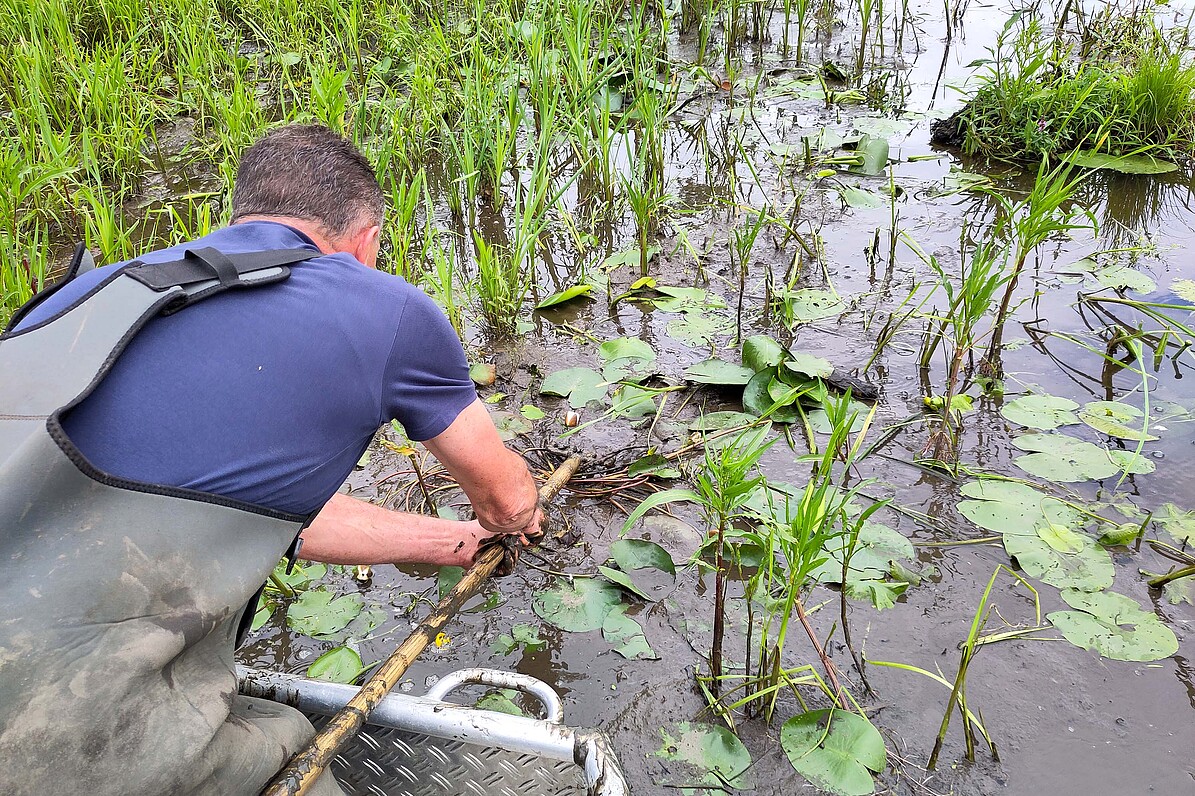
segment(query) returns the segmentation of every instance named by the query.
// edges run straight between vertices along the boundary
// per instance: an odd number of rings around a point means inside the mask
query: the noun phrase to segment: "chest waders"
[[[88,463],[62,431],[61,414],[88,396],[143,325],[158,314],[170,314],[225,289],[263,286],[287,278],[290,265],[319,255],[300,249],[227,256],[213,249],[200,249],[173,263],[129,265],[49,320],[0,337],[0,643],[0,792],[9,796],[63,793],[112,794],[255,794],[312,733],[307,720],[290,708],[237,695],[233,658],[234,638],[244,609],[308,519],[196,491],[128,481],[97,470]]]

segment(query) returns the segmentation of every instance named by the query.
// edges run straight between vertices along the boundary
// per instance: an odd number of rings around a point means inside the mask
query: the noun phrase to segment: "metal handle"
[[[544,708],[546,721],[557,724],[562,723],[564,718],[563,707],[559,696],[551,686],[536,678],[525,674],[482,668],[471,668],[454,671],[439,680],[427,691],[426,698],[443,702],[448,693],[466,684],[478,684],[501,688],[512,689],[536,697]]]

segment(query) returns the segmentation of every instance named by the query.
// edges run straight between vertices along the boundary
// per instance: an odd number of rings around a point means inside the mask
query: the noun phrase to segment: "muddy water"
[[[903,794],[1195,794],[1195,606],[1170,604],[1146,588],[1137,570],[1163,571],[1168,565],[1146,548],[1115,552],[1116,590],[1152,607],[1180,639],[1179,654],[1151,665],[1106,660],[1062,641],[1056,630],[984,647],[971,665],[967,695],[998,745],[999,761],[984,751],[967,763],[957,720],[949,733],[937,773],[923,770],[949,694],[942,686],[916,674],[872,665],[866,671],[877,696],[865,702],[888,741],[893,767],[881,777],[880,791]],[[578,542],[556,542],[518,573],[494,585],[498,607],[464,613],[452,624],[450,644],[424,653],[403,686],[416,692],[453,667],[481,665],[513,669],[542,678],[563,694],[570,723],[600,726],[611,734],[637,794],[672,793],[673,773],[655,756],[663,726],[705,715],[692,678],[708,650],[712,584],[689,568],[651,604],[631,609],[661,660],[625,661],[596,633],[562,634],[531,612],[532,595],[555,580],[548,570],[588,575],[602,562],[636,496],[564,498],[553,529],[570,528]],[[1195,212],[1189,172],[1159,178],[1091,177],[1080,195],[1102,230],[1047,242],[1020,283],[1015,321],[1006,328],[1004,361],[1009,397],[1031,387],[1081,402],[1119,398],[1141,405],[1132,373],[1105,375],[1105,360],[1081,346],[1042,332],[1067,333],[1100,349],[1107,320],[1079,306],[1074,263],[1100,249],[1138,247],[1124,259],[1158,282],[1154,300],[1166,297],[1174,280],[1194,277]],[[738,284],[727,255],[729,174],[732,169],[741,203],[783,206],[792,200],[778,152],[821,127],[849,132],[866,109],[762,90],[752,103],[742,95],[694,86],[695,97],[668,134],[668,183],[681,205],[698,211],[664,226],[655,274],[662,284],[706,286],[735,306]],[[769,332],[858,373],[881,387],[880,427],[917,415],[925,389],[943,390],[942,361],[922,375],[915,360],[925,322],[912,324],[862,373],[885,318],[929,272],[903,243],[888,260],[891,209],[845,210],[831,182],[809,187],[802,204],[801,231],[817,230],[824,242],[824,268],[805,262],[800,286],[832,286],[852,303],[842,317],[787,332],[765,313],[765,272],[781,277],[792,261],[792,243],[780,251],[768,232],[755,247],[745,299],[744,333]],[[996,566],[1010,562],[1001,545],[935,546],[986,535],[957,514],[958,484],[910,464],[927,440],[928,424],[915,419],[862,468],[873,494],[933,520],[924,524],[899,511],[884,511],[882,520],[919,545],[917,562],[934,573],[886,611],[851,603],[852,637],[868,659],[906,663],[953,677],[973,613]],[[888,78],[903,123],[890,137],[899,229],[955,267],[961,226],[978,236],[996,212],[990,202],[974,194],[941,195],[950,169],[984,172],[1015,198],[1027,192],[1032,178],[1012,167],[973,163],[929,146],[928,121],[959,107],[959,93],[1011,10],[1000,5],[971,7],[946,47],[939,7],[912,5],[920,21],[899,53],[890,47],[872,74]],[[574,334],[580,328],[600,341],[621,335],[641,337],[660,354],[655,368],[669,381],[711,352],[668,335],[669,315],[622,302],[613,311],[596,302],[537,316],[516,341],[489,342],[478,322],[468,343],[498,365],[499,382],[482,394],[506,393],[505,409],[535,402],[549,414],[519,446],[581,450],[602,457],[645,448],[646,431],[623,422],[598,423],[565,443],[555,439],[564,405],[536,394],[539,376],[572,365],[598,366],[597,345]],[[1158,471],[1122,484],[1136,505],[1150,510],[1168,501],[1195,509],[1195,425],[1180,417],[1147,446]],[[378,566],[371,584],[362,587],[343,571],[329,576],[336,588],[361,593],[397,616],[360,647],[365,661],[382,659],[405,634],[417,596],[435,598],[435,572]],[[1012,427],[999,415],[1000,400],[984,398],[966,418],[960,460],[978,471],[1015,474]],[[580,254],[562,235],[552,238],[540,274],[543,293],[573,284],[582,268],[633,242],[633,220],[622,216],[598,227],[599,253]],[[793,773],[778,744],[778,729],[747,721],[740,729],[755,759],[754,778],[760,794],[816,792]],[[328,644],[281,631],[276,616],[245,652],[247,662],[301,672]],[[379,450],[345,488],[357,495],[403,506],[408,467]],[[696,512],[682,507],[673,518],[651,518],[631,535],[654,539],[684,562],[701,539]],[[678,417],[658,424],[651,444],[672,450],[684,442],[686,420],[701,411],[738,407],[733,395],[706,388],[689,395]],[[1191,408],[1195,400],[1189,357],[1151,372],[1150,400]],[[851,667],[837,627],[837,593],[820,587],[809,596],[813,623],[843,671]],[[753,73],[767,72],[761,87],[774,86],[796,64],[781,54],[776,18],[771,42],[745,52]],[[812,61],[852,62],[854,21],[847,12],[843,29],[806,47]],[[536,625],[547,646],[536,652],[494,653],[494,640],[518,622]],[[1031,625],[1034,607],[1024,591],[1000,585],[993,602],[1008,622]],[[782,443],[768,452],[763,469],[773,480],[802,483],[808,472]],[[743,146],[754,168],[718,148],[739,119],[750,120]],[[816,662],[806,641],[792,637],[788,663]],[[573,211],[595,205],[580,182],[565,198]],[[1111,482],[1075,485],[1079,496],[1093,500],[1114,488]],[[1043,613],[1065,607],[1054,588],[1039,586]],[[703,256],[700,268],[676,246],[679,228]],[[850,176],[841,182],[884,191],[888,179]],[[713,336],[718,350],[733,340],[733,313],[727,310],[727,331]],[[1074,433],[1103,444],[1109,440],[1082,426]],[[460,495],[442,493],[440,505],[463,505]],[[695,45],[683,35],[674,44],[682,54]],[[615,272],[616,289],[635,277]],[[742,660],[741,639],[729,657]]]

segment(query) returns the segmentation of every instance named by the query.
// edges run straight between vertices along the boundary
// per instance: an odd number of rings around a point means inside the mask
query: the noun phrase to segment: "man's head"
[[[383,211],[383,200],[378,181],[369,163],[354,145],[322,126],[290,125],[271,132],[244,152],[240,161],[233,193],[232,223],[256,219],[298,222],[305,232],[314,232],[320,247],[351,253],[371,268],[375,265]]]

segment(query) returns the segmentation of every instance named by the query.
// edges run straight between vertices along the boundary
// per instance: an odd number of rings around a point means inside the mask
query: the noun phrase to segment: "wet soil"
[[[966,692],[998,746],[998,761],[984,750],[968,763],[956,720],[935,773],[924,770],[949,692],[926,677],[872,664],[866,671],[875,696],[863,701],[888,741],[893,766],[880,778],[880,792],[900,794],[1195,794],[1195,605],[1166,603],[1137,572],[1168,568],[1147,546],[1115,551],[1116,590],[1154,609],[1179,638],[1179,653],[1154,664],[1116,662],[1070,645],[1053,630],[984,647],[972,664]],[[935,573],[884,611],[852,601],[850,619],[854,642],[868,660],[908,663],[952,678],[975,609],[996,566],[1011,563],[1001,545],[921,546],[985,536],[957,513],[958,483],[912,464],[933,429],[921,415],[923,394],[943,389],[941,358],[924,374],[915,360],[925,322],[911,324],[862,372],[885,320],[929,273],[902,242],[889,260],[892,209],[845,209],[834,184],[800,179],[802,232],[822,238],[825,265],[803,262],[799,286],[832,287],[851,302],[843,316],[787,332],[766,309],[768,273],[780,280],[793,261],[794,246],[767,232],[754,249],[745,296],[744,333],[765,332],[879,385],[878,429],[913,418],[863,469],[873,494],[930,519],[890,509],[878,517],[917,544],[917,562]],[[794,170],[775,154],[820,128],[849,132],[861,116],[892,116],[778,92],[761,92],[753,102],[713,88],[699,90],[669,131],[667,180],[681,207],[696,211],[665,224],[653,273],[662,284],[703,286],[726,299],[725,325],[709,345],[693,345],[667,332],[676,316],[623,301],[611,311],[602,300],[533,315],[519,337],[489,340],[479,319],[469,323],[467,341],[475,358],[496,362],[499,380],[481,394],[505,393],[497,408],[537,404],[548,416],[515,442],[542,469],[554,460],[544,449],[582,451],[597,459],[683,445],[687,421],[702,411],[739,407],[733,393],[693,387],[673,397],[650,442],[645,425],[603,421],[562,442],[564,401],[537,395],[540,376],[571,365],[600,366],[596,341],[629,335],[649,342],[659,355],[653,367],[667,382],[680,383],[683,369],[717,351],[731,360],[739,279],[728,257],[728,231],[740,216],[725,204],[733,171],[741,204],[792,202],[786,177]],[[491,588],[500,605],[459,615],[449,628],[450,644],[425,652],[402,686],[418,693],[447,670],[477,665],[517,670],[543,679],[563,694],[568,723],[601,727],[611,735],[636,794],[670,794],[668,765],[655,756],[664,726],[701,717],[706,703],[694,685],[694,670],[707,667],[713,580],[688,567],[655,601],[632,609],[660,660],[625,661],[596,633],[562,633],[531,612],[532,596],[555,581],[551,571],[591,575],[643,492],[611,498],[565,495],[555,508],[554,528],[574,531]],[[1155,178],[1094,175],[1079,198],[1100,222],[1101,231],[1046,242],[1019,285],[1014,320],[1005,331],[1004,367],[1009,398],[1030,387],[1078,401],[1123,399],[1140,405],[1139,378],[1109,370],[1100,355],[1046,332],[1070,334],[1100,349],[1109,321],[1077,303],[1076,262],[1100,249],[1137,247],[1122,257],[1159,284],[1154,300],[1166,297],[1174,280],[1194,277],[1195,214],[1189,171]],[[1033,178],[1013,165],[975,163],[930,145],[929,125],[958,108],[969,62],[984,55],[1011,9],[972,6],[947,45],[938,7],[914,4],[919,34],[874,64],[905,123],[890,135],[897,224],[925,250],[955,265],[962,225],[981,235],[995,207],[979,194],[943,192],[952,169],[986,173],[1009,195],[1024,196]],[[395,618],[360,645],[366,662],[385,658],[424,608],[414,595],[435,600],[435,571],[378,566],[368,586],[337,569],[328,582],[391,610]],[[1152,475],[1130,477],[1121,488],[1139,508],[1153,509],[1168,501],[1193,508],[1195,424],[1171,421],[1147,449],[1159,467]],[[1016,475],[1011,441],[1018,431],[999,414],[1002,399],[982,397],[966,418],[959,459],[975,470]],[[575,284],[581,271],[635,241],[629,215],[597,227],[598,250],[582,253],[562,234],[550,238],[539,277],[543,294]],[[779,747],[777,726],[742,722],[758,794],[815,793],[793,770]],[[285,632],[279,612],[241,654],[251,664],[300,672],[331,644]],[[345,487],[350,493],[400,508],[415,498],[409,465],[379,449]],[[640,524],[630,535],[659,542],[683,563],[703,538],[696,510],[684,506]],[[807,600],[818,635],[861,695],[840,634],[837,591],[818,587]],[[1163,359],[1151,375],[1151,401],[1195,406],[1190,358]],[[774,21],[772,41],[744,53],[772,87],[796,61],[782,54]],[[770,479],[801,484],[809,472],[783,442],[769,450],[762,468]],[[495,653],[494,640],[519,622],[536,625],[547,646],[536,652]],[[998,586],[993,603],[1009,623],[1031,623],[1033,607],[1024,590]],[[810,47],[809,62],[851,59],[849,14],[844,29]],[[742,144],[754,168],[717,147],[740,121],[751,127]],[[787,652],[790,663],[817,663],[806,639],[793,636]],[[842,175],[841,182],[884,192],[889,178]],[[1111,493],[1115,484],[1094,482],[1074,487],[1087,500]],[[1054,588],[1040,585],[1043,613],[1065,607]],[[570,210],[591,206],[582,185],[565,198]],[[449,491],[436,494],[438,505],[464,507],[464,498]],[[702,256],[700,264],[677,246],[679,229]],[[625,268],[610,275],[616,291],[637,277]],[[1113,446],[1117,442],[1080,426],[1083,438]],[[741,607],[732,602],[732,627],[742,621]],[[741,638],[728,657],[742,660]]]

